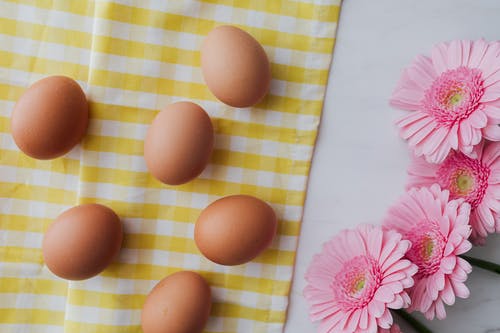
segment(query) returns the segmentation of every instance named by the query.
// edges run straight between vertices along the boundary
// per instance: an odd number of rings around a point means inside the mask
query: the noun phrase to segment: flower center
[[[462,194],[467,194],[473,188],[474,184],[474,180],[473,176],[465,174],[461,174],[456,177],[456,186],[458,191]]]
[[[480,107],[480,100],[484,92],[481,70],[464,67],[460,67],[455,69],[444,72],[433,82],[431,86],[425,93],[422,103],[425,112],[431,115],[442,125],[450,126],[457,122],[467,118]]]
[[[453,93],[449,98],[448,103],[448,107],[451,108],[452,108],[458,105],[462,102],[464,98],[460,91],[459,92]]]
[[[480,160],[471,158],[460,152],[452,152],[441,165],[437,172],[438,181],[442,188],[450,190],[450,199],[464,198],[471,206],[474,210],[482,201],[488,186],[488,179],[490,175],[490,169],[486,166],[482,164]]]
[[[353,296],[359,292],[362,291],[365,285],[366,281],[366,279],[364,275],[361,275],[354,279],[353,278],[353,283],[350,294]]]
[[[342,305],[344,309],[358,309],[367,305],[371,300],[376,291],[380,285],[382,278],[382,274],[376,260],[367,256],[358,256],[345,263],[340,271],[336,275],[333,280],[331,285],[333,293],[337,302]]]
[[[432,256],[434,248],[435,248],[433,239],[428,235],[426,235],[423,237],[422,244],[422,254],[421,252],[422,257],[426,260],[429,260]]]
[[[406,254],[407,258],[418,266],[419,270],[418,275],[425,277],[436,272],[439,268],[446,242],[445,237],[442,235],[436,222],[432,221],[422,221],[403,236],[412,242],[412,245]]]

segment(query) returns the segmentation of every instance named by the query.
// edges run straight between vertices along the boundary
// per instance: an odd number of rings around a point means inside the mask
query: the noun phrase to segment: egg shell
[[[210,91],[222,102],[233,107],[248,107],[256,104],[263,99],[269,89],[271,78],[271,72],[268,57],[259,42],[248,33],[236,27],[227,25],[217,27],[209,33],[202,44],[201,53],[201,68],[204,79]]]
[[[209,116],[201,107],[194,103],[188,102],[178,102],[169,105],[159,112],[148,129],[144,145],[144,156],[147,167],[153,176],[165,184],[176,185],[186,183],[199,175],[205,168],[210,158],[214,143],[214,130]]]
[[[209,286],[205,280],[199,274],[189,271],[179,271],[165,278],[158,283],[148,295],[144,304],[141,316],[141,320],[142,328],[144,333],[195,333],[202,332],[205,326],[209,316],[211,307],[211,291]]]
[[[89,116],[87,98],[78,83],[69,77],[61,76],[50,76],[36,82],[27,89],[17,102],[14,108],[11,119],[11,132],[14,140],[19,149],[29,156],[38,159],[52,159],[64,155],[80,142],[87,129]]]
[[[277,227],[277,220],[274,210],[265,202],[257,198],[246,195],[233,195],[219,199],[212,203],[203,210],[196,222],[194,234],[195,243],[203,255],[213,262],[224,265],[237,265],[245,263],[255,258],[270,245],[276,233]]]
[[[107,207],[99,204],[84,204],[68,209],[58,216],[45,233],[42,246],[44,260],[49,270],[59,277],[70,280],[82,280],[95,276],[105,269],[113,260],[119,252],[123,237],[122,223],[114,211]]]

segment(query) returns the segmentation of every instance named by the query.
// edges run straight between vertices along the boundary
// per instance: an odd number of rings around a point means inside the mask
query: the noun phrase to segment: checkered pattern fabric
[[[0,1],[0,332],[74,333],[83,332],[140,332],[140,312],[145,297],[158,280],[175,271],[188,269],[200,272],[212,286],[214,305],[206,332],[281,332],[284,324],[309,168],[318,127],[333,46],[340,0],[277,0],[127,1],[123,0],[99,1],[38,0],[40,1]],[[9,132],[9,121],[14,104],[28,85],[43,77],[56,74],[67,75],[77,80],[89,98],[91,119],[87,135],[81,144],[64,157],[49,161],[35,161],[19,152]],[[56,216],[74,204],[96,202],[112,207],[123,220],[125,232],[123,247],[117,260],[100,275],[86,281],[68,282],[53,276],[44,264],[40,249],[44,231]],[[161,184],[148,173],[143,158],[143,142],[147,128],[161,107],[178,100],[189,100],[199,104],[211,115],[216,132],[215,149],[209,165],[200,177],[186,184],[174,187]],[[279,218],[278,234],[270,248],[249,264],[227,267],[212,263],[199,254],[193,240],[194,223],[202,209],[217,198],[238,193],[254,195],[271,204]],[[252,109],[235,109],[218,102],[204,85],[201,74],[199,50],[203,39],[210,30],[220,24],[235,24],[252,34],[264,47],[270,59],[273,77],[269,95]]]

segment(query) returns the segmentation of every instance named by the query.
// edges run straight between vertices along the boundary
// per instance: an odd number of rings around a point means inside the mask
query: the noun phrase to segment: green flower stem
[[[424,325],[418,320],[405,311],[405,310],[400,309],[398,310],[394,310],[395,314],[396,313],[402,318],[419,333],[433,333],[431,330]]]
[[[500,265],[487,261],[463,255],[459,255],[461,257],[467,261],[472,265],[476,267],[484,269],[494,273],[500,274]]]

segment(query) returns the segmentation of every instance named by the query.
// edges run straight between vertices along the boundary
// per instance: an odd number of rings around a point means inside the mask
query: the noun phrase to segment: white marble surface
[[[489,40],[500,39],[500,0],[344,0],[322,121],[313,162],[291,296],[291,300],[285,332],[290,333],[316,332],[316,325],[309,322],[307,308],[302,292],[305,285],[304,274],[313,254],[319,252],[322,243],[342,229],[364,222],[379,223],[387,208],[403,191],[408,160],[406,144],[399,139],[393,123],[400,113],[388,107],[388,99],[399,77],[401,69],[409,64],[418,53],[427,53],[436,42],[453,39],[475,39],[483,37]],[[443,321],[424,322],[436,332],[443,333],[487,333],[500,332],[500,276],[476,269],[469,277],[468,284],[472,296],[466,300],[458,300],[454,306],[447,308],[448,318]],[[486,247],[472,250],[474,256],[500,262],[500,235],[491,237]],[[403,326],[405,332],[414,332]]]

